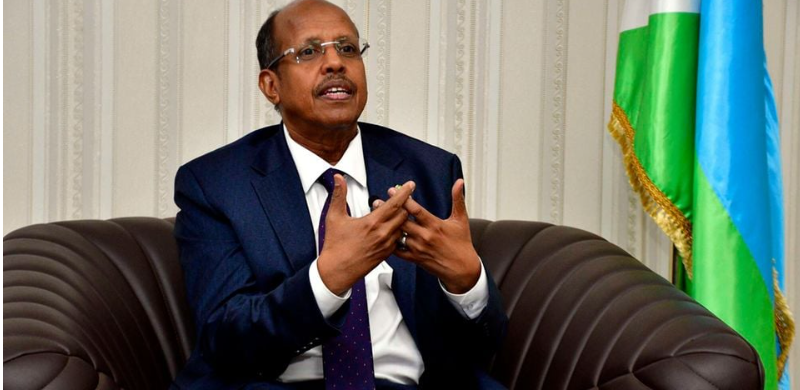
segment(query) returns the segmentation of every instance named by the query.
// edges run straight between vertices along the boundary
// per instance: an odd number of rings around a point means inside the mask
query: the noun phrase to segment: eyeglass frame
[[[307,46],[315,46],[319,47],[319,54],[325,55],[325,46],[333,45],[338,55],[342,55],[339,44],[349,41],[348,37],[343,39],[320,43],[311,42],[298,45],[294,47],[291,47],[286,50],[279,56],[272,60],[265,69],[270,69],[286,56],[290,54],[295,54],[295,62],[298,64],[305,61],[300,59],[300,55],[296,53],[302,52],[301,48],[305,48]],[[361,58],[370,46],[366,40],[360,38],[356,40],[357,44],[356,47],[363,43],[363,45],[360,50],[357,57]],[[345,54],[344,58],[356,58],[356,56],[348,57]],[[316,55],[312,60],[318,58]]]

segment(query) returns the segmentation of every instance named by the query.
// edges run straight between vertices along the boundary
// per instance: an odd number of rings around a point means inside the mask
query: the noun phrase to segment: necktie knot
[[[329,168],[318,178],[318,182],[322,184],[328,192],[328,193],[332,195],[335,184],[334,179],[334,175],[337,174],[344,175],[344,173],[334,168]]]

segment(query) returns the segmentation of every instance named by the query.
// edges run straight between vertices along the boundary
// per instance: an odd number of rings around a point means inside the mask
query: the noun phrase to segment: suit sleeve
[[[188,301],[194,313],[198,337],[198,348],[204,360],[222,375],[268,378],[276,378],[285,370],[292,358],[338,334],[343,318],[349,304],[345,304],[334,316],[327,320],[321,314],[311,289],[307,266],[292,275],[267,282],[270,288],[258,287],[239,239],[227,216],[209,201],[198,177],[185,165],[177,172],[175,188],[175,201],[180,209],[176,219],[175,236],[179,245],[181,262],[184,270]]]
[[[468,359],[463,361],[478,368],[485,368],[491,360],[494,354],[499,348],[506,334],[508,319],[503,309],[500,293],[488,269],[484,266],[488,290],[488,304],[476,318],[469,319],[456,312],[452,305],[446,305],[454,310],[448,310],[448,319],[456,331],[451,333],[451,348]],[[451,184],[463,176],[461,164],[457,156],[454,156],[451,166]]]

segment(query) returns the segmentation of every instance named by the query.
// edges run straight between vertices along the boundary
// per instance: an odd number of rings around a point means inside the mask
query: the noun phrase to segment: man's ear
[[[274,71],[267,69],[262,69],[259,75],[259,87],[262,92],[267,99],[274,105],[280,105],[279,83],[278,76]]]

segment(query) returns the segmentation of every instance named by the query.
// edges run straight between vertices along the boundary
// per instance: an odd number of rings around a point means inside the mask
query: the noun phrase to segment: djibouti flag
[[[634,0],[626,2],[620,35],[613,107],[609,130],[621,146],[627,171],[632,187],[640,196],[645,210],[671,239],[677,251],[676,284],[745,337],[758,352],[765,370],[765,389],[774,389],[789,385],[784,369],[795,327],[783,294],[783,239],[782,196],[777,116],[763,48],[762,2],[751,0],[667,0],[656,1]]]

